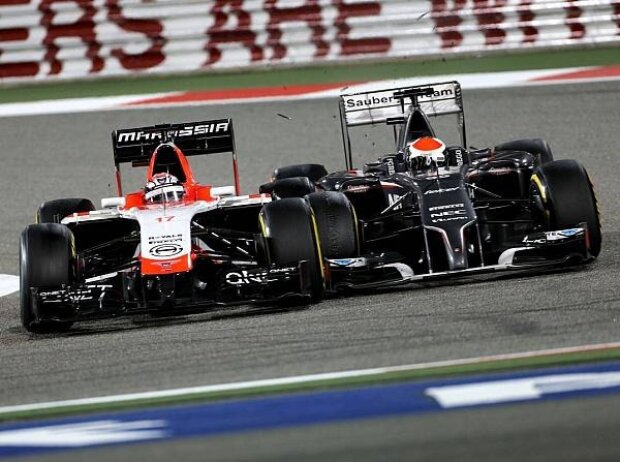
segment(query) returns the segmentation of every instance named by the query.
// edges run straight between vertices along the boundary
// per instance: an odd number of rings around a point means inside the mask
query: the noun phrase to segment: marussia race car
[[[37,223],[30,225],[22,232],[20,245],[21,317],[23,327],[32,332],[65,330],[77,320],[144,313],[167,315],[199,311],[210,307],[254,302],[260,304],[295,304],[320,299],[324,294],[323,267],[314,219],[308,201],[298,198],[273,201],[268,194],[240,195],[232,120],[226,119],[171,125],[164,125],[118,130],[112,134],[119,197],[102,199],[102,210],[96,210],[89,199],[61,199],[43,203],[37,212]],[[187,157],[231,152],[235,186],[214,187],[197,183]],[[124,163],[148,167],[147,180],[156,193],[158,177],[174,178],[180,183],[167,189],[183,193],[152,203],[143,189],[123,196],[120,166]]]
[[[329,288],[365,288],[507,270],[531,270],[589,262],[598,255],[601,247],[601,232],[596,198],[589,178],[583,166],[572,160],[554,160],[548,144],[540,139],[517,140],[486,149],[467,149],[461,89],[456,82],[342,95],[340,101],[346,170],[329,174],[320,164],[293,165],[276,169],[271,183],[261,186],[261,192],[269,192],[275,197],[290,197],[318,190],[325,192],[313,201],[323,254],[329,271]],[[407,157],[407,148],[416,139],[437,136],[429,119],[439,117],[455,119],[461,145],[445,148],[445,165],[424,170],[415,170]],[[395,153],[365,164],[363,171],[353,166],[351,126],[392,125],[396,144]]]

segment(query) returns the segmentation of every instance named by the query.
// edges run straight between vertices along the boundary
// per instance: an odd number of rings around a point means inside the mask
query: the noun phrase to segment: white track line
[[[19,289],[19,277],[11,275],[4,274],[0,274],[0,297],[8,295],[18,291]]]
[[[381,375],[396,372],[402,372],[465,365],[495,361],[538,357],[551,355],[575,353],[620,348],[620,342],[596,344],[499,355],[495,355],[472,358],[423,363],[408,365],[336,372],[278,378],[223,384],[192,387],[126,394],[28,404],[0,407],[0,415],[10,413],[47,410],[52,409],[147,400],[231,391],[241,391],[247,389],[308,383],[364,376]]]
[[[124,108],[124,105],[129,104],[137,100],[144,99],[146,95],[150,98],[155,98],[165,96],[169,96],[178,92],[160,93],[145,95],[130,95],[80,98],[71,98],[56,100],[46,100],[30,102],[5,103],[0,105],[0,117],[27,116],[53,114],[62,114],[112,110]]]

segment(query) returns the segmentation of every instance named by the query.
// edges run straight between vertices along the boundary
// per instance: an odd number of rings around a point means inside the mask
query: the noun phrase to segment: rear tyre
[[[277,168],[273,173],[273,181],[287,178],[300,177],[307,177],[310,181],[315,182],[327,175],[328,172],[322,164],[298,164]]]
[[[545,164],[553,161],[554,160],[552,151],[548,142],[542,139],[537,138],[535,139],[526,139],[516,140],[501,144],[495,147],[495,151],[524,151],[540,157],[540,165]]]
[[[310,278],[310,291],[313,302],[318,302],[324,297],[325,285],[323,275],[323,266],[318,237],[318,233],[312,211],[307,202],[301,198],[287,198],[272,202],[264,206],[259,217],[261,224],[262,232],[268,243],[268,263],[280,266],[296,266],[301,260],[306,260]]]
[[[71,232],[66,226],[52,223],[30,225],[21,233],[20,244],[20,316],[23,327],[27,330],[34,333],[55,332],[61,332],[70,328],[73,322],[69,321],[37,319],[35,314],[31,289],[52,289],[71,284],[73,280],[73,264],[74,260],[73,249],[73,236]]]
[[[316,218],[322,253],[324,257],[334,259],[356,257],[359,253],[359,244],[357,220],[353,206],[344,194],[336,192],[329,191],[309,194],[305,197],[312,209]]]
[[[96,210],[93,204],[89,199],[81,198],[63,198],[42,203],[37,212],[37,223],[59,223],[65,217],[74,213],[88,212]]]
[[[534,202],[542,209],[541,220],[547,230],[563,229],[576,226],[583,222],[587,223],[590,245],[590,253],[595,257],[599,255],[602,241],[600,218],[596,196],[590,179],[584,167],[579,163],[573,160],[558,160],[539,167],[532,176],[531,189]]]

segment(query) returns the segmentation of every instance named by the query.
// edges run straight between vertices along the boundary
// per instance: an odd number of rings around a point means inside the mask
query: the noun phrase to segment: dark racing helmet
[[[145,186],[145,199],[147,203],[162,203],[177,202],[182,200],[185,194],[185,190],[181,182],[173,175],[166,173],[156,173],[152,178]]]
[[[416,139],[407,146],[407,160],[410,170],[414,172],[422,172],[444,166],[446,162],[445,153],[446,145],[439,139],[434,137],[427,136]]]

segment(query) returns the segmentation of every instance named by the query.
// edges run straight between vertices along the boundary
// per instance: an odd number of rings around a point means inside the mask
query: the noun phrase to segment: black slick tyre
[[[20,244],[20,316],[23,327],[27,330],[34,333],[59,332],[69,329],[73,322],[54,319],[37,319],[34,309],[34,300],[30,289],[54,289],[71,283],[74,275],[73,264],[74,260],[73,249],[73,237],[71,232],[66,226],[52,223],[30,225],[21,233]]]
[[[311,208],[303,198],[287,198],[272,202],[264,206],[259,217],[262,233],[267,242],[268,260],[270,264],[278,266],[297,266],[302,259],[307,262],[310,284],[309,289],[313,303],[319,301],[324,297],[325,287],[323,272],[323,265],[317,229]]]
[[[584,167],[575,160],[558,160],[538,167],[532,176],[531,187],[535,201],[540,203],[543,209],[543,215],[542,220],[545,228],[549,230],[563,229],[577,226],[583,222],[587,223],[590,247],[590,253],[595,257],[599,255],[601,249],[602,237],[597,199],[590,179]]]
[[[273,173],[273,181],[289,178],[298,177],[307,177],[312,183],[327,175],[327,169],[321,164],[313,164],[309,163],[307,164],[299,164],[281,167],[277,168]]]
[[[96,210],[93,204],[89,199],[81,198],[63,198],[45,202],[38,209],[36,217],[37,223],[59,223],[65,217],[74,213],[88,212]]]
[[[495,147],[495,151],[524,151],[540,157],[540,164],[545,164],[553,161],[554,160],[551,148],[547,141],[537,138],[535,139],[523,139],[506,142]]]
[[[308,194],[306,198],[312,209],[316,218],[322,253],[324,257],[334,259],[356,257],[359,253],[359,245],[357,220],[353,206],[345,195],[339,192],[327,191]]]

